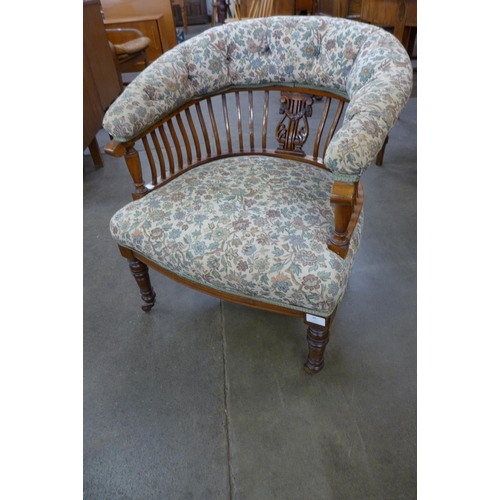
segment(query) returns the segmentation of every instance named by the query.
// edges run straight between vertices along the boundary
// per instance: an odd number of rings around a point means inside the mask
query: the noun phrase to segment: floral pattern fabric
[[[330,200],[332,174],[327,170],[295,161],[263,156],[243,157],[215,161],[189,171],[139,200],[132,202],[116,213],[111,222],[111,233],[118,243],[143,255],[176,274],[214,289],[323,316],[330,315],[342,299],[360,240],[363,220],[361,216],[353,235],[347,256],[344,260],[328,249],[327,242],[334,230],[334,215]]]
[[[116,140],[124,142],[132,139],[185,102],[232,86],[281,83],[305,85],[347,94],[350,101],[343,124],[328,146],[324,161],[338,180],[356,181],[375,157],[411,93],[413,69],[406,51],[396,38],[383,29],[350,20],[317,16],[278,16],[232,23],[213,28],[181,44],[164,54],[140,74],[111,106],[104,119],[104,127]]]

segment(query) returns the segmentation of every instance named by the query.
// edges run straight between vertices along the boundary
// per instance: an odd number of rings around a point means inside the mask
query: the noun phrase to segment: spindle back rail
[[[319,90],[274,85],[256,89],[240,87],[233,88],[187,102],[128,143],[112,141],[104,148],[106,153],[119,157],[124,155],[135,186],[132,198],[137,199],[160,187],[187,170],[220,158],[245,155],[268,155],[299,160],[325,169],[323,157],[330,142],[341,121],[342,113],[347,100],[344,96]],[[146,181],[139,153],[142,149],[150,172]],[[272,104],[279,105],[278,109],[271,109]]]

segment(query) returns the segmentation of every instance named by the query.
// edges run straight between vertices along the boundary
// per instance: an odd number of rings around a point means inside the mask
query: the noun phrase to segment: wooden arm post
[[[134,143],[126,145],[112,139],[105,147],[104,152],[112,156],[119,157],[125,156],[125,160],[130,174],[134,182],[135,190],[132,194],[132,198],[135,200],[141,198],[151,190],[145,187],[144,181],[142,175],[142,168],[138,152],[134,149]]]
[[[126,147],[125,160],[131,176],[134,182],[136,188],[134,193],[132,193],[132,198],[136,200],[142,197],[150,191],[145,187],[144,182],[142,175],[142,169],[140,159],[138,153],[132,145]]]
[[[337,254],[344,259],[348,252],[350,240],[361,211],[363,199],[361,186],[356,183],[352,184],[338,181],[334,181],[330,201],[334,204],[335,224],[334,234],[328,244],[328,248]],[[361,188],[359,194],[358,187]]]

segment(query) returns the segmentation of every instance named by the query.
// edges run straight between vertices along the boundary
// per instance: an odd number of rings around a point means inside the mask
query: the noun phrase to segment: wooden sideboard
[[[122,83],[109,45],[101,15],[101,5],[99,0],[83,0],[83,150],[89,148],[95,166],[103,166],[98,144],[94,137],[102,127],[102,120],[105,112],[110,105],[122,91]]]

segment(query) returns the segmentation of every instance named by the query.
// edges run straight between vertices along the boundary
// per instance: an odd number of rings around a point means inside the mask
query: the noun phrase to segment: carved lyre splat
[[[295,92],[281,92],[280,107],[279,113],[284,115],[280,121],[276,129],[276,138],[279,145],[275,152],[285,152],[301,156],[307,155],[302,148],[309,134],[309,127],[307,118],[312,116],[312,108],[313,100],[311,96]]]

